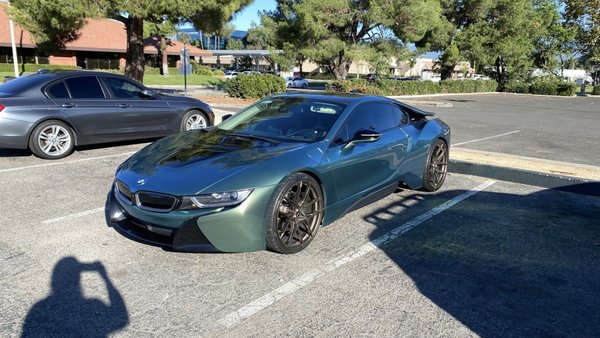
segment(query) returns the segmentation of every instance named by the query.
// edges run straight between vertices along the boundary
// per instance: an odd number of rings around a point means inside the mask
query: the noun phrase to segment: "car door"
[[[44,90],[52,102],[56,105],[70,118],[78,132],[78,140],[85,143],[87,138],[100,137],[109,137],[118,133],[119,123],[119,119],[115,115],[115,110],[111,100],[107,96],[100,83],[95,75],[84,75],[70,77],[63,80],[52,83]]]
[[[326,154],[335,184],[337,199],[339,201],[357,194],[366,193],[390,183],[397,179],[400,166],[407,153],[408,135],[401,129],[402,117],[397,115],[401,111],[394,111],[392,104],[376,102],[378,103],[364,103],[354,109],[344,123]],[[380,139],[374,142],[360,143],[349,149],[345,147],[357,131],[366,129],[381,133]]]
[[[122,77],[112,76],[102,76],[101,78],[112,96],[114,108],[119,112],[120,120],[119,133],[126,134],[146,134],[149,136],[159,136],[170,130],[174,124],[172,121],[178,117],[166,101],[159,97],[151,97],[145,96],[141,93],[145,88],[130,80]],[[179,125],[179,121],[175,124]]]

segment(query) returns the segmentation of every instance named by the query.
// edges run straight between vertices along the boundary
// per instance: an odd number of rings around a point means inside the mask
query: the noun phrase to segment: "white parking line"
[[[281,299],[292,294],[303,287],[311,283],[320,277],[342,266],[355,260],[396,239],[403,234],[420,224],[426,221],[475,194],[487,188],[496,182],[493,180],[488,180],[482,184],[448,201],[437,207],[432,209],[408,222],[401,225],[364,245],[357,250],[342,257],[329,262],[318,268],[311,270],[289,282],[257,299],[256,299],[245,305],[221,319],[219,323],[227,328],[233,327],[244,320],[269,307]]]
[[[513,131],[505,133],[492,136],[474,140],[452,144],[452,146],[458,146],[471,143],[487,140],[496,138],[513,134],[520,132],[520,130],[517,130]]]
[[[45,224],[50,224],[59,222],[75,218],[77,218],[85,216],[104,211],[106,209],[103,207],[99,208],[98,208],[85,211],[60,217],[43,221],[42,223]]]
[[[52,162],[35,165],[4,169],[0,169],[0,173],[15,171],[36,168],[54,166],[58,165],[62,165],[78,163],[88,161],[101,159],[115,157],[126,156],[134,154],[136,152],[126,152],[128,153],[123,153],[87,158],[76,160],[61,162]]]

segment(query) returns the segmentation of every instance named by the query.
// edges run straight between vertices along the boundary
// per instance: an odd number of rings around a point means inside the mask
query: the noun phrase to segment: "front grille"
[[[137,205],[139,208],[151,211],[160,212],[169,212],[174,209],[178,201],[176,197],[169,195],[158,193],[143,191],[132,193],[127,185],[119,181],[115,181],[115,195],[124,202],[131,205]]]
[[[135,194],[136,200],[136,205],[141,208],[153,211],[162,212],[167,212],[171,211],[174,207],[177,201],[177,199],[173,196],[158,193],[146,192],[139,192]]]

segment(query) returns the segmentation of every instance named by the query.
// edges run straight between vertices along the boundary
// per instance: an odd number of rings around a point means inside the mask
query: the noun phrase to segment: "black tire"
[[[303,83],[302,86],[303,89],[307,87],[307,84],[305,83]]]
[[[291,254],[299,252],[308,246],[319,230],[323,217],[324,200],[321,188],[317,181],[309,175],[302,173],[295,173],[280,183],[277,187],[268,205],[266,220],[266,240],[268,248],[273,251],[285,254]]]
[[[71,154],[74,148],[75,140],[75,135],[72,129],[64,122],[56,120],[49,120],[41,123],[34,129],[29,138],[29,148],[35,156],[45,159],[58,159],[63,158]]]
[[[423,178],[422,190],[430,192],[434,192],[441,188],[447,175],[449,153],[447,144],[442,139],[436,139],[430,147],[428,154],[427,161],[424,169]]]
[[[180,127],[180,131],[187,131],[197,129],[205,128],[211,125],[210,124],[209,120],[205,113],[199,110],[190,110],[183,116],[181,122]]]

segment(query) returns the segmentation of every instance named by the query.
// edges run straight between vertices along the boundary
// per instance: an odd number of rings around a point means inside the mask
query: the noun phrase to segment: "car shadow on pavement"
[[[73,257],[64,257],[54,267],[51,284],[52,290],[50,295],[33,306],[28,313],[23,326],[22,337],[105,337],[112,333],[125,327],[129,321],[129,316],[123,299],[119,292],[112,283],[104,267],[101,262],[87,263],[82,263]],[[104,283],[105,289],[108,294],[108,304],[96,298],[86,298],[81,287],[81,275],[85,272],[97,273]]]
[[[478,335],[484,337],[547,337],[552,336],[587,337],[598,336],[600,329],[600,198],[549,190],[544,190],[527,195],[482,191],[428,220],[394,240],[380,247],[414,283],[420,293]],[[394,202],[365,216],[366,221],[378,226],[371,236],[373,240],[429,210],[465,192],[456,190],[432,194],[423,194],[426,198],[410,208],[398,213],[405,201]]]

